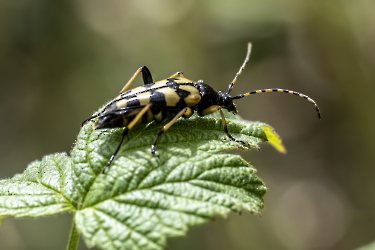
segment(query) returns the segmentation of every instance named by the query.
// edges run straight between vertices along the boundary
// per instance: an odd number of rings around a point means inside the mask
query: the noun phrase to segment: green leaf
[[[23,174],[16,174],[13,178],[0,181],[0,218],[7,216],[22,217],[28,216],[35,217],[54,214],[59,212],[76,210],[78,197],[73,186],[73,182],[71,176],[71,159],[65,154],[55,154],[46,156],[40,161],[34,161],[27,167]]]
[[[267,189],[256,175],[256,170],[239,156],[221,153],[225,150],[259,148],[259,144],[268,140],[279,150],[284,151],[281,141],[272,128],[263,123],[243,121],[240,117],[226,113],[228,128],[232,136],[248,144],[237,143],[228,139],[224,133],[221,118],[218,113],[200,118],[195,115],[189,119],[180,119],[162,136],[157,145],[158,158],[151,155],[150,148],[157,132],[164,125],[155,123],[137,126],[130,131],[129,135],[107,173],[102,175],[103,168],[119,143],[123,129],[105,129],[93,130],[91,121],[80,130],[71,158],[63,154],[48,155],[40,161],[32,162],[24,172],[10,179],[0,180],[0,224],[2,218],[8,216],[21,217],[28,216],[33,217],[49,215],[65,211],[73,211],[75,214],[67,249],[76,249],[80,231],[85,237],[86,243],[90,246],[98,246],[103,249],[163,249],[167,237],[184,235],[188,228],[208,221],[215,216],[225,217],[230,211],[238,212],[244,210],[259,214],[263,206],[263,198]]]
[[[93,121],[88,122],[79,133],[72,155],[74,183],[83,201],[81,209],[77,211],[75,219],[76,225],[85,237],[86,243],[90,246],[98,246],[103,249],[162,249],[165,245],[167,237],[184,235],[189,227],[207,222],[214,216],[225,217],[228,212],[246,210],[255,213],[261,213],[266,188],[260,179],[255,175],[256,170],[239,156],[220,153],[232,149],[249,149],[240,143],[234,142],[226,138],[219,113],[199,118],[195,115],[189,119],[179,119],[159,140],[156,149],[160,158],[153,157],[150,152],[150,147],[158,131],[163,124],[152,123],[147,125],[140,125],[131,130],[106,175],[101,173],[103,168],[119,143],[123,129],[92,129]],[[267,140],[268,135],[275,135],[271,128],[267,135],[262,128],[270,126],[261,123],[244,121],[237,116],[226,113],[229,133],[237,139],[248,142],[250,148],[259,149],[259,144]]]
[[[358,248],[355,250],[375,250],[375,242],[372,242],[364,246]]]

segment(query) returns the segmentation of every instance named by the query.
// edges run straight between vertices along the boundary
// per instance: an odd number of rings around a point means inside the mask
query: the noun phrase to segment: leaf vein
[[[110,243],[114,249],[116,249],[114,243],[111,239],[112,239],[109,235],[107,231],[108,230],[106,230],[103,228],[101,226],[100,219],[99,221],[98,214],[97,216],[94,212],[93,215],[93,216],[99,227],[104,232],[107,237],[108,241],[106,242],[110,242]],[[99,229],[95,232],[97,233],[99,230]]]
[[[61,191],[57,190],[50,186],[45,184],[42,182],[30,180],[30,182],[37,184],[39,184],[48,189],[53,191],[55,193],[55,197],[56,196],[60,194],[69,205],[74,209],[74,206],[73,205],[67,197],[65,197],[65,196]]]
[[[129,229],[131,234],[133,232],[135,232],[136,233],[147,240],[148,241],[160,247],[164,247],[163,246],[151,240],[150,238],[134,229],[124,222],[121,221],[115,217],[114,217],[108,213],[104,210],[97,208],[95,208],[96,211],[102,213],[107,216],[115,220],[119,223],[123,225]],[[131,239],[133,238],[131,237],[130,237]]]

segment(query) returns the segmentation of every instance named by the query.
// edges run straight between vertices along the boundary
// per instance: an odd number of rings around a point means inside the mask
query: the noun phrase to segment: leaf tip
[[[280,137],[274,130],[274,129],[269,126],[265,125],[262,125],[261,127],[265,134],[266,134],[267,140],[274,148],[280,152],[285,154],[287,152],[285,148],[282,143],[282,141]]]

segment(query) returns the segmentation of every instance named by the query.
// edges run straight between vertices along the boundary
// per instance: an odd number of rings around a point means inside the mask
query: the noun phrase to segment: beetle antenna
[[[249,41],[248,46],[248,48],[245,60],[240,69],[233,80],[229,85],[227,93],[228,95],[232,89],[234,85],[237,80],[238,76],[241,74],[244,69],[246,65],[249,60],[249,59],[251,52],[252,45]]]
[[[319,119],[321,119],[321,116],[319,108],[315,101],[308,96],[297,92],[285,89],[274,88],[272,89],[264,89],[252,91],[247,93],[238,95],[230,98],[233,99],[238,99],[254,94],[268,92],[281,92],[296,95],[305,99],[306,99],[314,105],[318,115]]]

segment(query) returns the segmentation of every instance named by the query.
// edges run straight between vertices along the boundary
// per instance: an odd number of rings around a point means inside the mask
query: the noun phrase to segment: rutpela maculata
[[[161,135],[171,127],[180,117],[187,118],[191,117],[196,110],[199,116],[204,116],[220,110],[224,131],[229,139],[238,143],[247,144],[244,142],[233,138],[228,131],[227,124],[222,109],[226,109],[234,114],[238,113],[233,100],[238,99],[254,94],[268,92],[281,92],[296,95],[306,99],[314,105],[318,115],[319,119],[321,118],[319,108],[315,101],[306,95],[290,90],[277,88],[256,90],[242,94],[234,96],[229,95],[238,77],[244,69],[250,57],[252,45],[249,43],[245,60],[240,69],[233,80],[229,85],[227,93],[216,91],[201,80],[195,82],[186,78],[182,72],[178,72],[163,80],[154,82],[151,73],[147,67],[143,66],[139,68],[122,89],[117,97],[110,102],[98,113],[85,120],[82,125],[91,119],[98,118],[93,127],[94,129],[115,128],[124,127],[121,139],[116,149],[106,165],[103,169],[103,174],[106,168],[109,168],[129,131],[138,124],[147,124],[153,121],[160,122],[167,121],[167,124],[162,127],[157,134],[154,141],[151,146],[151,154],[156,156],[155,147]],[[142,73],[144,85],[130,90],[129,89],[136,79]]]

